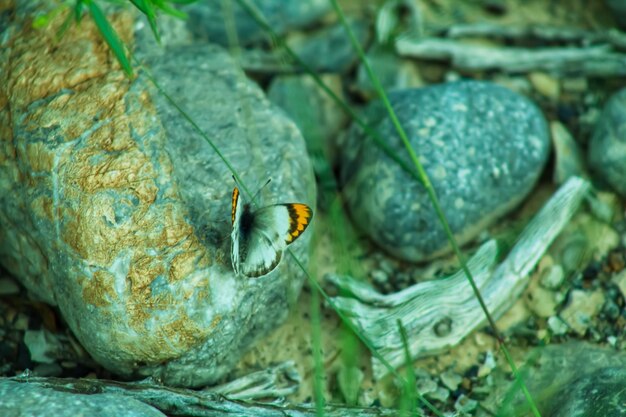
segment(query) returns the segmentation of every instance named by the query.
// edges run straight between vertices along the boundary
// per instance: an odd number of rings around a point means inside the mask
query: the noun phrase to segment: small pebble
[[[612,335],[607,337],[607,343],[613,347],[615,347],[617,343],[617,337]]]
[[[580,335],[584,335],[591,324],[592,319],[601,309],[604,303],[604,295],[601,289],[591,292],[580,290],[573,290],[570,295],[570,302],[563,310],[560,315],[567,324]]]
[[[443,402],[447,401],[450,395],[450,391],[442,387],[438,386],[435,390],[428,393],[424,396],[428,399]]]
[[[476,409],[478,405],[477,401],[470,398],[463,394],[457,399],[457,400],[454,405],[455,409],[460,412],[470,412]]]
[[[492,352],[491,351],[487,351],[485,359],[483,364],[479,367],[477,376],[480,378],[484,377],[490,374],[492,370],[496,367],[496,364],[495,359]]]
[[[535,90],[545,97],[555,101],[559,98],[560,92],[560,85],[558,80],[550,75],[540,72],[533,72],[529,74],[529,79]]]
[[[610,298],[605,301],[602,311],[606,316],[609,320],[614,320],[618,318],[620,314],[620,309],[618,305],[612,300]]]
[[[379,284],[383,284],[387,282],[388,280],[388,276],[384,271],[377,269],[372,271],[371,276],[374,283]]]
[[[540,282],[543,287],[547,289],[556,289],[560,287],[564,280],[565,276],[563,269],[561,265],[556,264],[543,270],[541,275]]]
[[[613,276],[612,281],[619,288],[621,293],[624,298],[626,298],[626,270],[623,270]]]
[[[440,375],[440,379],[444,386],[453,391],[456,390],[462,381],[462,377],[458,374],[450,370],[447,370]]]
[[[569,328],[568,327],[566,323],[564,323],[562,319],[556,316],[551,316],[553,317],[548,318],[547,322],[548,326],[554,335],[562,335],[566,334]]]
[[[384,273],[388,274],[388,275],[393,273],[394,271],[394,267],[392,263],[387,259],[386,260],[385,258],[381,260],[379,267]]]
[[[608,264],[612,272],[618,272],[624,270],[626,263],[626,261],[624,257],[624,253],[620,251],[614,251],[609,253],[608,260]]]
[[[418,391],[421,395],[425,395],[436,391],[438,386],[436,382],[429,378],[421,378],[417,380],[416,385]]]

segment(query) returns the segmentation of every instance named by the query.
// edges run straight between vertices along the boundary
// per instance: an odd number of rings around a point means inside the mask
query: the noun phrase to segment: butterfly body
[[[272,271],[278,264],[286,247],[301,235],[308,226],[312,213],[310,208],[306,204],[295,203],[277,204],[253,209],[249,203],[243,203],[238,189],[234,187],[232,201],[231,257],[233,269],[237,275],[241,274],[250,277],[256,277],[264,275]]]

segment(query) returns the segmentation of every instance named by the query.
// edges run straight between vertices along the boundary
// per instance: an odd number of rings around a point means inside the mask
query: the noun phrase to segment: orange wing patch
[[[238,200],[239,198],[239,191],[237,187],[236,186],[233,190],[232,199],[231,220],[233,225],[234,225],[236,212]]]
[[[288,235],[286,239],[286,243],[289,244],[299,237],[304,231],[308,227],[312,213],[311,209],[305,204],[294,203],[290,204],[286,204],[287,209],[288,209],[290,226],[289,227]]]

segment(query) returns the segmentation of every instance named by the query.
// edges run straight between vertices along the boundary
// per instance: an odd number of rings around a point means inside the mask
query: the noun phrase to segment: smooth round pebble
[[[390,92],[389,98],[395,112],[432,183],[453,232],[461,244],[468,241],[522,201],[533,188],[546,162],[551,146],[546,122],[538,107],[526,98],[507,89],[488,82],[462,81],[423,88]],[[410,261],[424,261],[447,252],[450,247],[424,187],[358,128],[354,124],[342,145],[341,177],[347,206],[356,225],[376,243],[396,257]],[[375,127],[394,152],[410,165],[407,152],[380,102],[376,101],[365,110],[365,118],[369,125]]]

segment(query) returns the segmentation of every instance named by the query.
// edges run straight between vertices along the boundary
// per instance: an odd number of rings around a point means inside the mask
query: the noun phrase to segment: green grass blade
[[[320,299],[318,291],[311,291],[311,338],[314,366],[314,399],[316,411],[316,415],[320,417],[324,415],[325,400],[324,395],[324,378],[325,372],[322,351],[322,339],[321,322]]]
[[[160,38],[156,22],[156,17],[154,9],[151,0],[130,0],[146,17],[157,42],[160,44]]]
[[[397,322],[399,332],[401,336],[405,356],[406,378],[403,382],[404,383],[402,392],[403,392],[400,410],[405,412],[405,414],[410,416],[416,414],[416,407],[417,409],[416,399],[418,394],[416,384],[416,377],[413,369],[411,357],[408,344],[408,339],[405,328],[404,328],[400,319],[398,319]]]
[[[77,24],[81,21],[83,12],[84,0],[76,0],[76,1],[73,12],[74,12],[74,18]]]
[[[370,126],[346,103],[337,96],[321,79],[310,66],[303,61],[285,42],[283,38],[279,37],[262,15],[260,15],[256,8],[248,4],[248,0],[236,0],[240,6],[246,10],[254,19],[268,34],[272,40],[273,44],[283,49],[289,58],[302,68],[329,97],[348,114],[353,121],[384,151],[386,155],[393,159],[398,165],[415,179],[421,182],[421,180],[414,168],[413,168],[393,150],[376,130]]]
[[[108,21],[99,6],[92,0],[84,0],[95,23],[101,34],[113,52],[125,73],[131,78],[133,77],[133,70],[127,57],[125,47]]]
[[[251,195],[250,191],[240,176],[236,171],[233,166],[222,153],[212,140],[198,125],[176,102],[158,83],[154,77],[147,68],[143,67],[143,72],[157,90],[183,117],[193,128],[209,145],[218,156],[224,163],[232,174],[236,181],[247,194]],[[136,60],[137,65],[141,64],[137,61]]]
[[[378,78],[370,66],[363,50],[347,22],[343,11],[336,0],[330,0],[359,57],[389,116],[408,153],[411,160],[417,171],[421,181],[432,203],[449,242],[456,255],[478,301],[497,339],[506,359],[517,378],[521,378],[517,372],[506,347],[505,341],[498,330],[494,320],[490,313],[467,265],[465,258],[461,252],[452,232],[446,217],[442,210],[434,189],[414,150],[391,105]],[[521,386],[536,417],[541,417],[523,381],[521,381]]]
[[[288,247],[287,252],[305,274],[310,285],[314,290],[318,291],[327,305],[333,309],[345,326],[351,330],[355,334],[371,353],[373,357],[380,361],[381,363],[388,371],[392,375],[404,384],[406,383],[403,376],[380,354],[373,344],[356,326],[337,306],[332,299],[321,286],[308,272],[302,263]],[[419,393],[417,393],[417,397],[435,416],[444,417],[444,414],[440,411]]]
[[[179,10],[173,7],[168,4],[172,1],[157,0],[153,0],[155,6],[161,10],[165,13],[174,17],[185,20],[189,16],[184,12]]]

